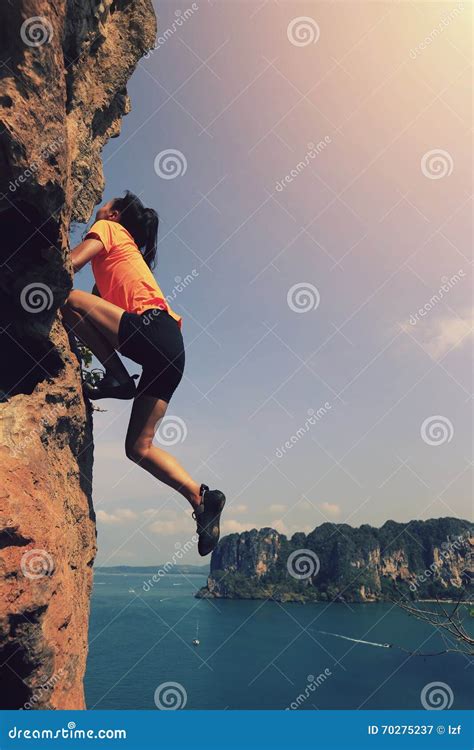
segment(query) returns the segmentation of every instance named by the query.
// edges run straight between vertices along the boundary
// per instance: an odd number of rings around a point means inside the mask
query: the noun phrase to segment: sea
[[[375,709],[473,709],[472,683],[474,660],[464,654],[414,655],[409,652],[436,653],[446,647],[441,633],[389,603],[354,604],[334,603],[300,604],[265,601],[196,599],[194,594],[207,581],[203,574],[168,573],[150,585],[150,575],[138,572],[116,573],[96,571],[91,608],[89,654],[85,684],[88,709],[139,710],[266,709],[270,710]],[[467,612],[468,628],[474,620]]]

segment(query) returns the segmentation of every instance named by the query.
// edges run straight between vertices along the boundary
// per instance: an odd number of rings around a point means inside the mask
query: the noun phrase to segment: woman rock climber
[[[196,483],[173,456],[152,443],[158,423],[165,414],[170,400],[183,375],[185,356],[181,327],[181,317],[171,310],[152,273],[157,248],[158,216],[154,209],[146,208],[135,195],[127,191],[125,197],[113,199],[98,210],[95,222],[84,239],[71,253],[74,272],[79,271],[90,261],[99,296],[72,289],[62,311],[65,326],[89,347],[105,368],[104,378],[95,386],[84,382],[84,392],[91,399],[109,398],[134,399],[125,444],[126,456],[186,498],[192,506],[197,526],[199,553],[204,556],[214,549],[219,539],[221,513],[225,503],[224,493]],[[143,366],[142,374],[137,388],[116,352]]]

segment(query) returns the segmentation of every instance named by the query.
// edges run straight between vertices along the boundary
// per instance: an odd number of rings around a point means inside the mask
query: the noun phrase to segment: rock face
[[[68,255],[68,234],[71,221],[88,221],[104,187],[100,151],[106,140],[119,134],[121,117],[130,109],[125,85],[141,55],[152,46],[157,28],[151,0],[16,0],[0,4],[0,219],[2,238],[0,249],[0,349],[2,360],[0,379],[0,660],[1,708],[84,709],[83,677],[86,663],[89,604],[95,548],[95,524],[91,498],[92,446],[91,417],[82,398],[79,368],[57,313],[73,283]]]
[[[277,562],[281,546],[282,536],[272,528],[264,528],[258,531],[254,529],[240,534],[232,534],[226,537],[216,549],[211,559],[211,573],[215,570],[229,570],[239,572],[246,576],[262,576],[269,572]]]
[[[472,576],[472,555],[474,540],[469,522],[453,518],[441,518],[402,524],[388,521],[379,529],[366,525],[355,529],[345,524],[323,524],[308,535],[297,533],[290,539],[269,528],[230,535],[224,538],[213,553],[207,586],[198,593],[198,597],[231,598],[271,598],[283,601],[379,601],[394,593],[393,584],[416,599],[436,596],[446,598],[457,595],[461,586],[470,587]]]

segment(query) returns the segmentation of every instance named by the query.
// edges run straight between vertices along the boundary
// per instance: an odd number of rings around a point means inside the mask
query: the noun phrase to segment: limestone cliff
[[[91,417],[82,398],[79,370],[57,313],[72,285],[68,238],[71,221],[88,221],[104,187],[100,153],[105,141],[119,134],[121,117],[130,109],[125,85],[141,55],[152,46],[157,28],[151,0],[16,0],[0,4],[0,217],[2,241],[0,247],[0,587],[0,708],[84,708],[83,677],[86,663],[89,604],[95,548],[95,522],[91,499],[92,447]]]
[[[199,597],[233,598],[271,598],[283,601],[379,601],[393,594],[393,584],[415,598],[456,596],[462,586],[468,589],[472,579],[472,528],[469,522],[453,518],[441,518],[404,524],[388,521],[379,529],[366,525],[356,528],[343,524],[324,523],[309,534],[297,533],[290,539],[270,528],[229,535],[223,538],[213,554],[207,586],[198,593]]]

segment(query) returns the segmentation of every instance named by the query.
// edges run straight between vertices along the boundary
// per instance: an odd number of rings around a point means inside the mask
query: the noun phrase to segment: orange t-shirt
[[[154,308],[164,309],[181,325],[182,318],[171,309],[144,258],[129,232],[119,223],[106,220],[95,221],[85,238],[95,237],[100,239],[104,247],[92,260],[92,268],[98,290],[102,298],[132,313],[140,314],[147,310]]]

